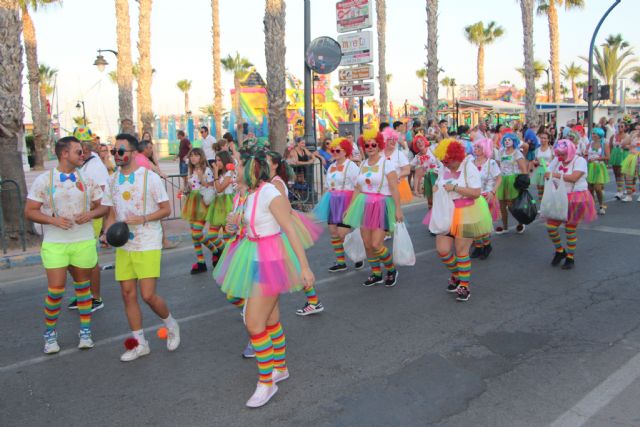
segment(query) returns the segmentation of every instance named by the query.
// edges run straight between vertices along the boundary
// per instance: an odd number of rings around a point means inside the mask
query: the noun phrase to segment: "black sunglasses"
[[[110,151],[111,154],[115,156],[117,154],[121,157],[127,152],[131,152],[134,150],[126,150],[123,148],[119,148],[118,150],[112,149]]]

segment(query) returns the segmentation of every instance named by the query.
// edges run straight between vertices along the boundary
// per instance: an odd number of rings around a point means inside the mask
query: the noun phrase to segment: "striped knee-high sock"
[[[441,260],[449,270],[451,273],[453,278],[458,278],[458,270],[456,260],[456,258],[453,252],[450,252],[446,254],[439,254]]]
[[[483,246],[487,246],[491,244],[491,241],[490,234],[485,234],[482,238],[481,237]]]
[[[241,309],[244,307],[246,300],[243,298],[234,297],[234,296],[228,294],[226,297],[227,301],[233,305]]]
[[[542,199],[544,192],[544,186],[537,186],[538,199],[539,203]]]
[[[204,258],[202,245],[203,241],[203,235],[204,221],[194,221],[190,223],[191,229],[191,235],[198,263],[204,263]]]
[[[286,340],[284,332],[280,322],[279,322],[274,325],[268,326],[266,330],[270,337],[272,342],[274,357],[273,355],[274,363],[274,369],[281,371],[286,370]]]
[[[80,329],[90,329],[91,325],[92,305],[92,296],[90,286],[90,281],[86,281],[82,282],[74,282],[75,293],[80,320]]]
[[[567,259],[573,259],[577,243],[577,226],[573,225],[568,225],[568,223],[565,227],[566,238],[567,250]]]
[[[319,299],[313,286],[309,287],[311,288],[304,288],[304,292],[308,303],[314,305],[318,305],[319,301]]]
[[[381,270],[380,261],[378,256],[376,256],[369,258],[368,256],[367,260],[368,262],[371,267],[372,275],[378,277],[382,276],[381,275]]]
[[[615,176],[617,192],[621,194],[624,190],[625,185],[625,181],[623,176],[624,175],[620,174],[616,176]]]
[[[274,351],[271,338],[266,330],[258,334],[250,336],[250,340],[256,354],[256,359],[259,372],[259,382],[268,386],[273,386],[272,375],[274,364]]]
[[[336,257],[336,261],[338,265],[342,265],[346,264],[345,259],[345,252],[344,247],[343,245],[344,241],[338,237],[332,237],[331,240],[331,245],[334,251]]]
[[[228,243],[228,242],[232,237],[234,235],[227,233],[226,230],[223,234],[222,239],[224,244]]]
[[[384,246],[383,246],[378,250],[377,255],[380,260],[385,267],[385,268],[388,273],[392,273],[396,271],[395,264],[393,263],[392,256],[389,250]]]
[[[634,193],[635,187],[635,178],[630,178],[626,176],[625,176],[624,180],[625,184],[626,194],[631,195]]]
[[[55,330],[60,311],[62,300],[64,293],[64,288],[58,288],[48,287],[48,291],[45,300],[45,307],[44,309],[46,330]]]
[[[482,235],[480,238],[474,239],[473,243],[474,247],[479,249],[483,247],[483,242]]]
[[[464,287],[468,287],[470,282],[471,274],[471,261],[469,255],[465,255],[467,256],[456,257],[457,270],[458,272],[459,285]]]
[[[546,222],[546,226],[548,234],[554,246],[557,253],[560,253],[564,251],[562,244],[560,235],[558,230],[560,225],[555,223],[550,222]]]

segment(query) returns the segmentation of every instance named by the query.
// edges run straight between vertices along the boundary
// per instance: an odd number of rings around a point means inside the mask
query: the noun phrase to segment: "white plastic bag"
[[[454,210],[454,204],[445,190],[440,186],[433,196],[433,205],[429,225],[429,230],[435,234],[446,234],[450,232],[452,219]]]
[[[545,181],[544,194],[540,206],[540,214],[544,217],[548,219],[560,221],[566,221],[568,216],[568,198],[565,181],[560,179],[557,187],[553,179],[548,179]]]
[[[366,260],[366,254],[360,230],[361,229],[357,228],[346,236],[343,244],[345,251],[346,255],[354,262],[358,262]]]
[[[415,265],[416,259],[412,242],[404,221],[399,223],[396,223],[393,235],[394,235],[393,248],[393,263],[399,266],[411,266]]]

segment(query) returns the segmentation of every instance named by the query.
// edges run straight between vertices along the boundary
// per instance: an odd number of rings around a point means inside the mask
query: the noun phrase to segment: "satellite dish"
[[[311,42],[306,52],[305,59],[307,66],[315,72],[319,74],[328,74],[337,69],[341,61],[342,55],[341,47],[337,41],[329,37],[324,36],[315,39]]]

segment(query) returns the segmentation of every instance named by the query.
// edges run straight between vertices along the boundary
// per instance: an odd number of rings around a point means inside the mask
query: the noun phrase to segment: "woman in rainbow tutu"
[[[481,173],[473,162],[473,158],[465,155],[465,148],[459,141],[452,139],[445,139],[439,143],[433,154],[443,163],[438,174],[438,179],[434,187],[434,205],[429,215],[440,215],[439,197],[435,197],[436,191],[445,191],[454,206],[450,223],[449,233],[441,233],[436,236],[436,249],[441,260],[451,273],[446,292],[455,293],[457,301],[467,301],[470,297],[471,262],[469,252],[473,240],[491,233],[493,225],[490,211],[485,198],[481,197],[482,189],[482,182]]]
[[[256,357],[259,373],[259,379],[255,392],[247,402],[248,407],[259,407],[267,403],[278,390],[277,383],[290,377],[286,364],[286,344],[284,332],[280,323],[279,298],[280,294],[296,291],[314,284],[315,278],[309,266],[302,243],[295,232],[291,219],[291,208],[287,200],[271,182],[271,169],[265,152],[259,150],[255,155],[247,157],[238,172],[248,189],[248,196],[242,198],[241,204],[226,226],[227,231],[239,233],[226,247],[213,273],[214,278],[225,294],[246,300],[245,322]]]
[[[504,225],[496,227],[496,234],[505,234],[508,230],[508,208],[518,196],[519,192],[515,187],[515,182],[518,175],[527,173],[527,164],[524,156],[519,149],[521,142],[520,138],[514,133],[506,133],[501,140],[501,148],[498,160],[502,174],[502,179],[500,185],[497,190],[497,197],[499,201],[502,223]],[[525,224],[518,224],[516,228],[517,233],[522,234],[525,230]]]
[[[353,150],[351,142],[343,138],[332,140],[328,147],[334,161],[326,172],[324,185],[326,192],[320,200],[313,212],[314,216],[320,220],[327,223],[336,260],[335,264],[327,269],[333,273],[347,270],[344,246],[344,238],[352,229],[347,225],[342,223],[345,212],[351,202],[359,172],[359,168],[353,161],[349,160]],[[356,264],[356,268],[362,268],[362,262]]]
[[[209,225],[208,237],[212,240],[216,250],[212,256],[212,261],[215,266],[223,247],[229,240],[231,236],[225,230],[227,215],[233,210],[233,200],[236,189],[236,176],[234,160],[231,154],[227,151],[219,151],[216,156],[214,173],[215,179],[214,184],[216,192],[216,196],[210,206],[207,215],[207,221]]]
[[[603,216],[606,212],[606,207],[604,204],[604,185],[610,181],[607,165],[610,155],[608,144],[604,143],[605,132],[600,128],[597,127],[592,130],[592,140],[587,149],[588,172],[587,176],[588,188],[590,193],[597,198],[599,206],[599,214]]]
[[[547,167],[553,158],[553,148],[550,144],[550,135],[545,131],[538,133],[540,145],[535,154],[535,159],[533,162],[534,169],[530,183],[536,186],[538,195],[538,202],[541,202],[544,192],[544,177],[547,171]]]
[[[577,155],[577,147],[570,139],[560,139],[554,146],[554,153],[555,157],[549,165],[549,169],[545,176],[546,179],[551,179],[555,181],[564,180],[568,199],[568,213],[566,221],[548,219],[546,225],[549,236],[555,247],[555,253],[550,265],[557,266],[565,258],[563,269],[572,269],[575,263],[574,256],[577,243],[577,225],[582,222],[591,222],[597,217],[594,200],[588,189],[587,178],[588,168],[586,159]],[[565,223],[566,243],[566,251],[562,244],[559,228],[563,222]]]
[[[610,150],[610,155],[609,164],[613,171],[616,183],[616,189],[617,191],[615,197],[620,200],[625,199],[625,178],[621,170],[622,162],[625,160],[629,153],[628,141],[629,137],[626,131],[626,123],[623,122],[618,124],[618,131],[609,142]]]
[[[625,145],[622,146],[628,150],[628,154],[621,164],[621,171],[624,177],[626,194],[622,201],[627,202],[632,201],[632,197],[635,191],[637,179],[640,178],[640,163],[638,159],[640,156],[640,136],[636,130],[633,130],[629,135]],[[640,195],[637,200],[640,201]]]
[[[396,285],[398,274],[390,252],[384,245],[385,232],[393,232],[396,221],[402,222],[404,217],[401,209],[398,188],[398,179],[395,169],[395,162],[387,161],[382,154],[386,143],[382,134],[373,130],[367,130],[359,138],[359,145],[368,158],[362,162],[351,204],[345,214],[343,223],[354,228],[360,228],[368,261],[372,269],[372,273],[363,284],[368,287],[384,283],[388,288]],[[386,268],[386,277],[382,276],[381,263]]]
[[[500,216],[500,211],[499,204],[496,197],[496,192],[502,180],[500,168],[498,164],[493,158],[493,141],[487,138],[483,138],[473,142],[474,158],[473,162],[480,173],[481,179],[481,194],[487,202],[491,215],[492,221],[497,221]],[[474,239],[474,249],[470,257],[475,258],[486,259],[492,251],[490,233],[487,233]]]

